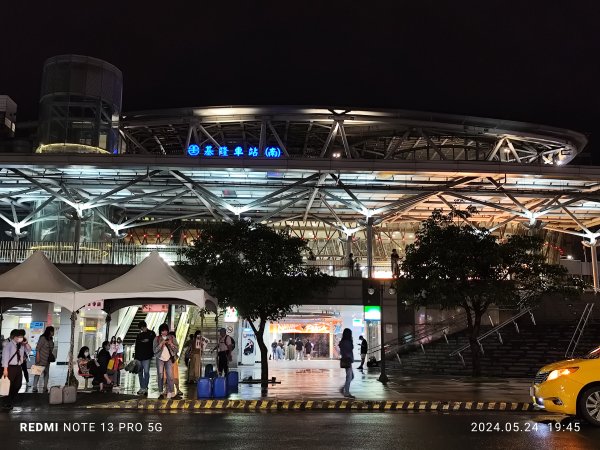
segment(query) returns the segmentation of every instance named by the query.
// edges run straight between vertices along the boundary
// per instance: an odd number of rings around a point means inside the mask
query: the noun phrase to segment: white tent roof
[[[206,299],[213,299],[203,289],[197,288],[190,284],[161,258],[158,251],[154,251],[140,263],[123,275],[109,282],[92,289],[75,293],[75,300],[76,309],[96,300],[125,299],[178,299],[186,301],[202,308],[205,306]]]
[[[54,303],[73,311],[76,291],[81,291],[85,289],[62,273],[55,265],[50,262],[43,252],[38,250],[33,253],[27,260],[0,276],[0,302],[4,311],[6,305],[10,307],[25,302],[16,302],[16,299],[45,301]]]

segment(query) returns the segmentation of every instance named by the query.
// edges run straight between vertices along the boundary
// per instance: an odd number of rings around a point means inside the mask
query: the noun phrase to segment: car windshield
[[[600,347],[597,347],[589,353],[583,358],[587,359],[596,359],[600,358]]]

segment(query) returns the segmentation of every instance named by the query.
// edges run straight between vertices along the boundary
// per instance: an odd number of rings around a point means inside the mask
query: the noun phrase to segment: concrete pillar
[[[369,217],[367,220],[367,256],[368,274],[368,278],[372,278],[373,270],[373,218]]]
[[[56,361],[58,365],[68,364],[68,357],[71,335],[71,312],[65,308],[61,308],[60,317],[60,325],[55,335],[54,341],[57,348],[57,356]]]

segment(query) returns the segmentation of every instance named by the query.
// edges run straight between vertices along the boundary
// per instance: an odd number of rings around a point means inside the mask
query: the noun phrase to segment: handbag
[[[111,358],[108,363],[107,366],[107,370],[114,370],[115,359],[113,358]]]
[[[10,381],[8,377],[2,377],[0,380],[0,396],[7,396],[9,395],[10,387]]]
[[[53,353],[50,353],[49,355],[48,362],[51,363],[56,361],[56,358]]]
[[[45,369],[45,366],[37,365],[32,365],[31,368],[31,374],[39,376],[42,375]]]
[[[340,360],[340,367],[343,368],[351,368],[352,366],[352,362],[353,362],[352,358],[348,357],[342,357]]]

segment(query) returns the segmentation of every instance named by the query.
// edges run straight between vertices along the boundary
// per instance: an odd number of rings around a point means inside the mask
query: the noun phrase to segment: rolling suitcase
[[[230,392],[238,392],[239,374],[237,371],[229,371],[226,378],[227,380],[227,387]]]
[[[62,404],[63,402],[63,386],[52,386],[49,391],[49,404],[51,405]]]
[[[213,371],[213,365],[211,364],[207,364],[205,367],[205,372],[204,376],[207,378],[211,378],[211,375]]]
[[[77,387],[75,386],[65,386],[62,390],[63,398],[62,396],[63,403],[67,404],[70,403],[74,403],[76,402],[77,392]]]
[[[227,379],[224,377],[218,377],[214,379],[213,386],[213,396],[216,398],[223,398],[227,396],[228,395],[227,386]]]
[[[209,398],[213,397],[212,396],[212,379],[205,377],[198,379],[197,390],[197,399]]]

